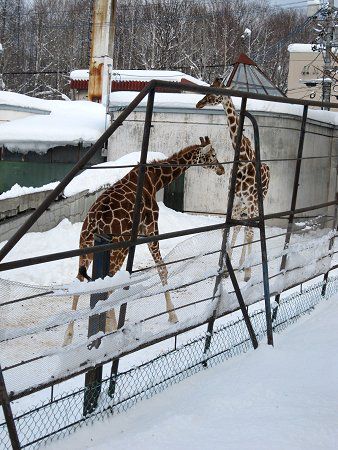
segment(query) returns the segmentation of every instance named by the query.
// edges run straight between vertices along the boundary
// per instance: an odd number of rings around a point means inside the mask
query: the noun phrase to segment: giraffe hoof
[[[176,314],[172,316],[169,316],[168,322],[169,321],[171,323],[175,324],[179,322],[178,318],[177,318]]]
[[[63,342],[62,347],[65,347],[71,344],[72,340],[72,336],[68,335],[66,335]]]

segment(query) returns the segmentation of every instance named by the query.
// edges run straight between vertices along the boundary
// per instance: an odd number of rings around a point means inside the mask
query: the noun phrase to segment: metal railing
[[[130,240],[118,243],[113,243],[62,252],[0,264],[0,272],[16,268],[43,263],[85,254],[98,254],[120,248],[128,248],[127,271],[132,273],[136,245],[199,233],[223,230],[223,239],[219,254],[219,265],[212,297],[218,307],[220,297],[219,293],[220,283],[225,270],[229,273],[234,290],[244,319],[241,323],[245,325],[249,337],[245,338],[246,345],[257,347],[257,328],[254,323],[255,318],[248,315],[240,288],[234,271],[226,250],[230,228],[237,225],[256,227],[260,230],[261,260],[263,278],[265,309],[265,319],[268,343],[273,344],[273,331],[277,326],[280,315],[276,310],[273,318],[270,309],[270,292],[265,230],[265,220],[287,216],[288,224],[285,243],[286,247],[292,231],[291,226],[297,214],[337,205],[337,199],[304,208],[296,208],[298,183],[301,165],[308,106],[324,106],[337,107],[338,105],[319,102],[300,100],[246,93],[224,89],[189,85],[153,80],[143,89],[98,140],[32,214],[0,251],[0,262],[6,256],[49,206],[62,192],[69,183],[86,165],[96,151],[100,150],[108,139],[119,127],[141,101],[148,95],[142,143],[140,164],[138,166],[138,178],[133,217],[133,225],[130,236]],[[225,223],[139,238],[138,233],[144,179],[147,167],[147,156],[155,93],[156,88],[169,88],[205,94],[231,95],[242,98],[234,161],[232,161],[232,172]],[[246,111],[247,99],[257,99],[282,103],[304,105],[298,153],[297,158],[293,158],[296,162],[295,180],[290,210],[264,215],[262,191],[262,182],[260,178],[262,161],[260,157],[258,127],[254,117]],[[243,127],[245,117],[249,118],[254,128],[256,178],[259,209],[259,216],[241,220],[232,219],[237,174]],[[26,444],[21,443],[18,436],[17,426],[11,410],[11,400],[30,393],[37,389],[30,389],[15,396],[8,392],[0,368],[0,396],[13,448],[23,448]],[[213,328],[218,315],[216,307],[210,317],[191,326],[187,326],[179,332],[187,331],[208,322],[208,331],[203,340],[201,356],[203,365],[210,360],[210,350],[216,341],[219,332]],[[93,363],[89,368],[81,369],[74,374],[59,377],[51,385],[84,372],[88,373],[89,380],[83,392],[97,395],[97,385],[103,386],[97,378],[92,379],[90,373],[99,373],[102,362],[98,362],[99,368]],[[118,369],[118,357],[114,356],[109,359],[113,359],[112,374],[109,389],[116,399],[116,383],[119,378]],[[138,349],[179,334],[177,332],[167,332],[167,334],[137,347]],[[122,328],[125,321],[127,302],[120,307],[118,329]],[[90,408],[85,411],[86,417],[94,412]],[[285,257],[280,268],[285,267]],[[119,357],[130,352],[120,352]],[[334,229],[338,225],[334,217]],[[45,384],[38,387],[38,389],[45,388]],[[328,282],[326,274],[325,287]],[[114,378],[114,389],[111,383]]]

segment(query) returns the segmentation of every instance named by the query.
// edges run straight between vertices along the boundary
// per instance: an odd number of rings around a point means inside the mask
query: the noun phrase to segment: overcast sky
[[[270,3],[282,6],[286,5],[296,9],[299,9],[303,7],[306,7],[307,2],[304,0],[270,0]]]
[[[274,4],[282,6],[285,5],[289,6],[296,9],[300,9],[302,6],[306,6],[307,1],[305,0],[270,0],[271,3]],[[338,0],[334,0],[335,7],[336,6],[338,6]]]

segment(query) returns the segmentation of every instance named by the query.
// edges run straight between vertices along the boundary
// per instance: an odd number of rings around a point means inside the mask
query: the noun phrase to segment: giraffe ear
[[[207,145],[201,149],[201,153],[205,155],[205,154],[209,153],[212,147],[212,146],[213,145],[209,144]]]

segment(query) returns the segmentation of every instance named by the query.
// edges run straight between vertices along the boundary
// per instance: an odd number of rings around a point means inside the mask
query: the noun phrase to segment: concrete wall
[[[231,161],[234,154],[227,127],[224,112],[213,113],[193,112],[188,113],[166,112],[154,112],[150,140],[149,150],[162,152],[168,156],[188,145],[199,143],[199,136],[209,135],[220,161]],[[336,189],[336,158],[330,158],[331,155],[337,155],[337,127],[308,119],[304,150],[304,157],[323,157],[322,159],[303,160],[302,165],[297,207],[304,207],[333,200]],[[260,130],[262,159],[285,159],[296,158],[300,133],[301,118],[297,116],[254,111]],[[186,172],[184,210],[200,212],[225,212],[227,199],[228,183],[231,165],[226,165],[226,175],[220,177],[205,169],[193,167]],[[265,203],[265,213],[271,213],[290,209],[296,161],[268,161],[271,172],[270,188]],[[108,160],[114,160],[129,152],[140,150],[141,146],[143,128],[144,112],[139,111],[133,113],[109,140]],[[249,121],[245,122],[245,133],[252,138],[252,127]],[[278,224],[284,224],[283,220]]]
[[[48,209],[32,227],[29,231],[36,232],[46,231],[53,228],[65,218],[69,219],[73,223],[79,222],[83,220],[88,210],[102,191],[101,190],[94,193],[82,192],[67,198],[62,198],[52,203]],[[29,194],[14,198],[0,200],[0,241],[8,240],[27,219],[34,209],[38,207],[50,192],[46,191],[44,192]]]
[[[233,152],[223,112],[211,114],[197,113],[155,112],[150,141],[150,150],[160,151],[169,156],[187,145],[199,143],[199,136],[209,135],[221,161],[233,161]],[[337,158],[327,157],[338,154],[337,138],[338,132],[334,126],[308,120],[304,150],[304,157],[320,157],[319,159],[303,160],[302,165],[297,207],[304,207],[333,200],[336,192]],[[205,169],[193,167],[186,172],[184,207],[186,211],[225,213],[226,209],[228,186],[231,164],[227,164],[225,175],[220,177]],[[262,159],[288,159],[296,157],[301,123],[301,118],[282,114],[254,112],[259,125],[261,141]],[[31,231],[45,231],[54,227],[66,217],[73,223],[83,220],[87,211],[102,191],[91,194],[85,191],[71,197],[55,201],[32,228]],[[293,181],[296,161],[268,161],[271,172],[270,188],[265,203],[265,213],[271,213],[290,209]],[[0,201],[0,242],[9,239],[30,214],[44,199],[49,192],[43,192]],[[141,150],[144,112],[134,112],[122,127],[121,126],[109,141],[108,159],[114,160],[129,152]],[[245,133],[252,138],[252,128],[250,123],[245,123]],[[308,216],[327,213],[326,209],[308,213]],[[269,222],[285,226],[285,220]]]

